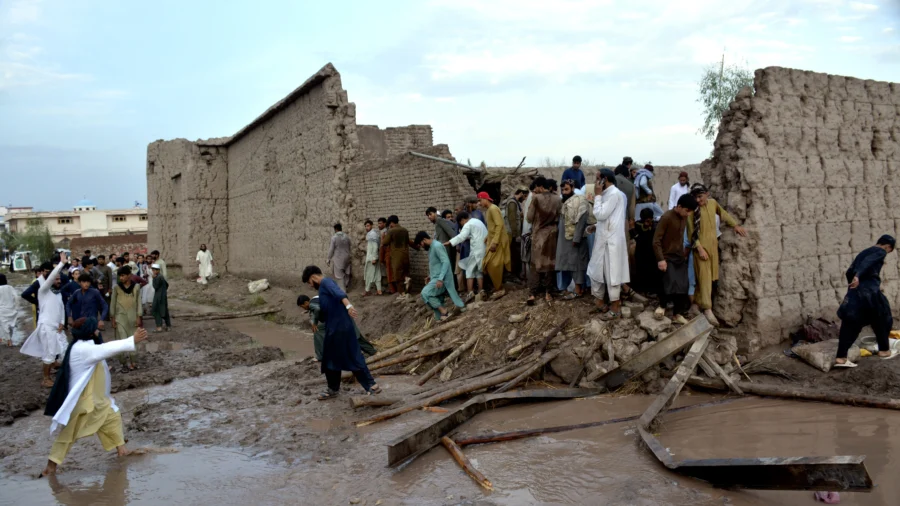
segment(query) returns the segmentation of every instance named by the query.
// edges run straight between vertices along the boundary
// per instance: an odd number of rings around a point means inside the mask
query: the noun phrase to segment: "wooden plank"
[[[474,416],[490,408],[499,407],[513,403],[532,402],[540,402],[569,399],[592,396],[602,392],[597,389],[541,389],[537,390],[520,390],[498,394],[482,394],[474,397],[458,408],[425,427],[418,429],[399,438],[388,444],[388,465],[392,467],[408,462],[440,443],[441,438],[451,432]]]
[[[705,333],[711,332],[712,327],[703,315],[695,318],[662,340],[635,356],[630,360],[619,367],[599,377],[588,376],[588,381],[594,381],[598,387],[604,387],[612,391],[617,389],[634,377],[639,376],[654,366],[677,353],[694,341],[698,337]]]
[[[467,350],[473,346],[480,336],[476,334],[472,336],[464,343],[428,371],[421,377],[417,383],[420,386],[424,385],[427,381]]]
[[[715,375],[712,375],[713,378],[717,376],[735,393],[742,396],[744,393],[734,380],[714,361],[705,357],[701,357],[701,363],[705,363],[714,371]]]
[[[541,359],[528,369],[496,390],[496,393],[502,393],[507,391],[513,387],[524,381],[533,374],[544,367],[548,363],[554,359],[559,355],[560,350],[555,350],[545,354]]]
[[[460,319],[444,324],[437,325],[437,327],[416,336],[405,342],[386,350],[380,352],[366,359],[366,364],[372,364],[382,360],[387,357],[391,356],[430,338],[441,333],[452,329],[462,324],[466,319],[461,317]]]
[[[664,389],[642,415],[639,425],[646,430],[650,430],[651,426],[658,416],[663,413],[668,405],[673,402],[695,370],[709,343],[710,332],[708,330],[695,340],[686,356]]]

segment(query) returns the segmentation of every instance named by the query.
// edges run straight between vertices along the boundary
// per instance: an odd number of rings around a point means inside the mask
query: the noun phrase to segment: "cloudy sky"
[[[431,123],[436,142],[447,143],[458,160],[513,166],[525,155],[530,165],[580,154],[594,161],[612,163],[626,155],[664,165],[697,163],[708,155],[711,144],[695,132],[702,124],[696,85],[703,67],[722,58],[754,68],[777,65],[900,83],[900,0],[494,0],[330,1],[259,0],[255,2],[171,1],[144,2],[47,0],[0,0],[0,204],[31,205],[44,210],[68,208],[85,195],[103,209],[146,202],[145,165],[146,144],[157,139],[230,136],[330,60],[339,70],[351,100],[357,104],[358,122],[383,126]]]

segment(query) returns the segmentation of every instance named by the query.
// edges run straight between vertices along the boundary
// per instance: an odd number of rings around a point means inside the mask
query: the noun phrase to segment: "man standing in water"
[[[353,319],[357,318],[357,311],[349,301],[346,295],[333,280],[324,277],[320,268],[314,265],[309,265],[303,271],[302,280],[318,291],[321,309],[325,315],[326,331],[322,352],[321,371],[326,377],[327,389],[318,395],[318,400],[328,400],[336,397],[340,393],[341,372],[345,370],[352,372],[367,394],[378,394],[382,389],[376,384],[370,373],[357,341]]]
[[[96,434],[106,452],[115,448],[119,457],[127,456],[129,452],[125,446],[122,421],[119,409],[111,395],[106,359],[123,352],[134,352],[136,344],[146,339],[148,333],[143,329],[137,329],[132,337],[122,340],[103,343],[97,331],[97,321],[93,318],[81,318],[73,324],[73,342],[65,354],[61,368],[48,398],[44,414],[52,417],[51,434],[61,428],[52,446],[47,464],[41,475],[45,476],[54,474],[76,440]]]
[[[212,277],[213,273],[213,256],[207,249],[206,244],[201,244],[198,252],[196,256],[196,260],[198,264],[199,274],[198,283],[206,285],[209,277]]]
[[[870,325],[875,333],[879,351],[878,356],[883,359],[891,359],[900,354],[900,350],[890,350],[889,335],[893,324],[893,320],[889,302],[880,289],[880,275],[886,256],[894,250],[896,242],[891,235],[882,235],[875,246],[867,248],[856,257],[845,274],[849,285],[847,294],[838,310],[838,315],[841,320],[839,341],[834,367],[852,368],[858,366],[847,359],[848,351],[858,337],[864,326]]]

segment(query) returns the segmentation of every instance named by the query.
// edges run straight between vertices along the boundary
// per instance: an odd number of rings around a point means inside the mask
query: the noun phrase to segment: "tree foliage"
[[[30,251],[33,263],[38,263],[51,260],[55,253],[56,248],[53,242],[47,226],[39,219],[32,219],[27,222],[26,230],[22,232],[4,232],[2,235],[2,241],[4,245],[10,252],[19,251]]]
[[[704,69],[699,85],[699,95],[698,102],[702,104],[704,122],[703,127],[698,131],[710,140],[715,139],[722,116],[741,89],[747,86],[753,86],[754,75],[748,68],[737,65],[726,66],[722,63],[710,65]]]

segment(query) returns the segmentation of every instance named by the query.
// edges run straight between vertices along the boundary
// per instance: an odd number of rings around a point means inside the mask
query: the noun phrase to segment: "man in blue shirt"
[[[109,307],[98,289],[92,287],[93,279],[89,274],[83,273],[78,278],[80,289],[74,292],[69,298],[66,308],[66,313],[69,325],[80,318],[85,317],[97,318],[99,313],[98,326],[99,330],[104,330],[104,321],[108,314]]]
[[[584,172],[581,170],[582,158],[577,155],[573,157],[572,166],[564,171],[562,176],[561,181],[572,180],[575,182],[575,189],[581,189],[585,183],[585,177]]]

